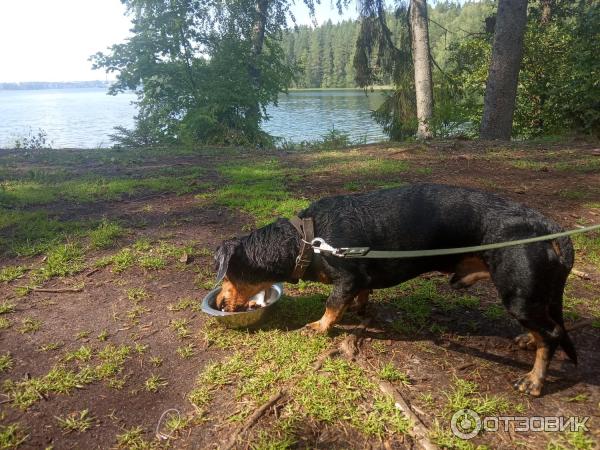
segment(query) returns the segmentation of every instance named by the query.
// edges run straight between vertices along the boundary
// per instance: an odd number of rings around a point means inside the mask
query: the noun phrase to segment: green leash
[[[542,236],[499,243],[457,248],[422,250],[395,251],[372,250],[368,247],[358,247],[336,248],[332,247],[321,238],[315,238],[310,242],[315,253],[327,253],[344,258],[410,258],[436,256],[471,253],[508,247],[556,239],[562,237],[589,232],[596,230],[600,230],[600,224],[596,225]]]

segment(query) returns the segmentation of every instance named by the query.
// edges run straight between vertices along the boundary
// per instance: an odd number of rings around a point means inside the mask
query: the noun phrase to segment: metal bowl
[[[270,300],[266,306],[249,311],[237,312],[227,312],[216,309],[216,299],[218,294],[222,288],[217,288],[209,292],[203,300],[201,307],[202,311],[214,317],[219,322],[225,326],[231,328],[246,328],[258,325],[269,313],[275,303],[281,298],[283,291],[283,284],[273,284],[268,293]]]

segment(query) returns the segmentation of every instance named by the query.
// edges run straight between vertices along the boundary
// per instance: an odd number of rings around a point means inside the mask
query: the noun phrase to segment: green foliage
[[[51,144],[48,139],[48,136],[46,131],[40,128],[36,133],[31,128],[26,136],[17,138],[13,144],[15,149],[32,150],[51,149]]]
[[[108,54],[98,53],[92,57],[95,67],[118,73],[116,82],[111,88],[111,94],[133,89],[137,94],[139,114],[136,118],[136,129],[131,131],[120,128],[114,137],[121,145],[134,146],[175,143],[268,144],[271,140],[259,127],[266,115],[265,108],[268,104],[277,102],[278,93],[285,90],[294,75],[291,67],[285,63],[280,44],[280,30],[285,26],[287,1],[271,2],[264,17],[260,16],[255,4],[249,0],[225,2],[192,2],[181,0],[167,2],[123,0],[133,21],[132,37],[125,43],[112,46]],[[264,25],[264,38],[256,27],[262,20]]]
[[[107,248],[113,245],[116,239],[118,239],[123,233],[123,229],[118,223],[110,222],[104,219],[97,228],[93,230],[89,233],[90,243],[93,248],[100,249]]]
[[[551,15],[548,20],[541,20],[541,1],[531,2],[525,39],[524,52],[519,78],[513,129],[513,135],[525,137],[562,134],[574,131],[598,134],[600,130],[600,113],[598,107],[600,103],[600,61],[597,56],[597,49],[600,45],[600,11],[589,3],[561,1],[552,2]],[[491,34],[482,33],[473,35],[451,44],[447,69],[460,94],[459,104],[466,124],[473,130],[477,130],[481,117],[485,84],[491,53]]]

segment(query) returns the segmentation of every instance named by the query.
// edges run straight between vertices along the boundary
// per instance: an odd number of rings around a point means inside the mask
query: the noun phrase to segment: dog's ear
[[[223,242],[218,248],[215,254],[215,269],[217,273],[217,278],[216,282],[219,283],[223,280],[228,270],[229,262],[237,247],[239,243],[239,239],[235,238]]]

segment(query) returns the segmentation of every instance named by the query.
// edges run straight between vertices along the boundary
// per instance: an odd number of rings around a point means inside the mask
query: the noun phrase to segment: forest
[[[388,4],[381,0],[366,0],[356,3],[338,1],[339,10],[359,5],[359,19],[334,25],[329,21],[318,27],[296,26],[290,15],[291,1],[229,1],[206,4],[181,1],[166,3],[125,0],[134,23],[131,39],[92,56],[94,67],[118,75],[109,92],[114,93],[136,91],[139,111],[134,130],[121,129],[113,138],[123,146],[210,143],[271,147],[278,144],[260,126],[267,118],[267,105],[276,105],[280,94],[292,88],[388,87],[384,103],[372,114],[391,140],[456,136],[504,139],[579,133],[597,135],[600,131],[600,31],[600,9],[594,0],[519,0],[452,2],[401,1]],[[314,4],[307,0],[305,6],[314,13]]]

